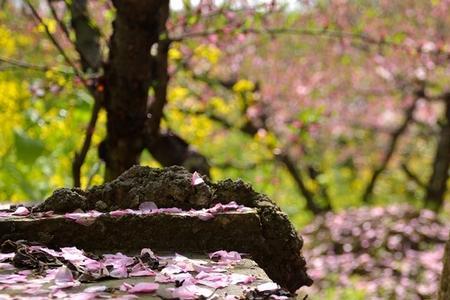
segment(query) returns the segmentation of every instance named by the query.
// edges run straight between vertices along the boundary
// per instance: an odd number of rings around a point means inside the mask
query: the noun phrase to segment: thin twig
[[[61,73],[68,75],[73,75],[74,73],[46,66],[33,64],[19,60],[11,58],[0,56],[0,62],[10,65],[14,67],[22,68],[27,69],[43,72],[51,71]]]
[[[404,114],[404,120],[396,130],[392,133],[386,152],[385,152],[381,163],[377,166],[373,172],[369,181],[362,195],[362,199],[364,203],[368,203],[371,199],[378,177],[384,172],[388,165],[395,151],[396,151],[398,142],[400,138],[406,130],[413,119],[414,113],[418,100],[422,98],[423,94],[423,90],[416,92],[413,102],[406,110]]]
[[[84,77],[82,73],[75,64],[66,53],[63,48],[57,40],[50,31],[47,24],[44,21],[35,8],[31,3],[30,0],[25,0],[25,1],[27,5],[30,9],[33,15],[43,27],[47,35],[50,40],[54,45],[58,51],[63,57],[68,64],[69,65],[70,65],[73,70],[75,74],[80,80],[85,87],[90,91],[92,91],[92,87],[89,84]]]
[[[410,180],[411,180],[415,183],[420,187],[424,189],[428,188],[427,187],[426,184],[422,182],[416,174],[411,170],[409,168],[406,163],[402,163],[401,166],[402,169]]]
[[[414,50],[420,53],[424,51],[419,47],[413,47],[383,39],[377,39],[363,33],[356,33],[338,30],[322,29],[306,29],[286,28],[283,27],[279,28],[268,28],[264,29],[248,28],[240,29],[238,33],[249,34],[257,34],[280,35],[292,35],[307,36],[320,37],[332,39],[337,39],[348,38],[359,41],[366,44],[377,46],[387,46],[398,49],[407,51]],[[206,37],[215,34],[221,34],[225,33],[224,29],[218,28],[219,29],[191,32],[169,38],[170,42],[178,42],[185,39]],[[448,55],[450,58],[450,52],[442,49],[436,53]]]
[[[81,187],[81,168],[84,163],[86,157],[89,150],[93,134],[95,130],[96,124],[101,107],[101,101],[97,100],[94,102],[94,106],[92,110],[90,120],[86,130],[85,136],[82,147],[80,151],[75,153],[75,157],[72,164],[72,173],[75,187]],[[98,99],[98,97],[95,98]]]
[[[54,19],[55,19],[61,30],[64,34],[66,37],[66,39],[72,43],[72,40],[71,40],[69,31],[67,27],[62,20],[62,19],[59,18],[57,13],[53,5],[51,0],[47,0],[47,4],[50,9],[52,15]]]

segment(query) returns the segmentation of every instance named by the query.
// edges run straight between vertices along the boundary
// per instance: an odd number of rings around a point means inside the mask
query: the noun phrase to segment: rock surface
[[[184,209],[196,209],[207,208],[217,203],[225,204],[232,201],[254,209],[254,213],[225,216],[204,222],[183,217],[162,215],[145,218],[125,217],[117,219],[102,216],[93,225],[84,228],[73,224],[65,224],[66,220],[55,218],[45,220],[9,221],[0,223],[0,234],[9,238],[36,238],[41,241],[48,240],[58,246],[60,242],[79,241],[81,247],[87,248],[117,247],[134,248],[138,241],[158,251],[210,251],[222,248],[250,253],[257,263],[264,269],[271,279],[291,291],[312,283],[306,272],[305,261],[301,253],[303,242],[284,213],[265,195],[257,193],[247,184],[241,181],[228,180],[212,183],[205,178],[203,183],[192,184],[192,174],[181,167],[172,167],[161,169],[135,166],[111,182],[84,191],[79,189],[60,189],[41,204],[35,207],[34,211],[54,211],[58,213],[72,212],[77,209],[87,210],[109,211],[128,208],[137,209],[142,202],[153,201],[160,208],[178,207]],[[115,236],[124,234],[122,245],[114,244]],[[67,230],[65,240],[60,236]],[[39,227],[39,234],[35,233]]]

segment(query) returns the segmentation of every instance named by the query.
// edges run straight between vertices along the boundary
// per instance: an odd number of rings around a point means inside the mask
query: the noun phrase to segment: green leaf
[[[16,154],[18,159],[28,164],[34,163],[37,158],[42,154],[45,149],[44,143],[40,140],[34,139],[27,135],[25,131],[19,130],[14,130],[15,144],[15,148]]]

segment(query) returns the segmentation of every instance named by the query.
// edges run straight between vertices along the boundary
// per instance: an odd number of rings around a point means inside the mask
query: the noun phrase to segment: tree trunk
[[[106,164],[105,179],[109,181],[115,178],[132,166],[139,163],[139,159],[144,146],[145,126],[147,118],[147,111],[148,91],[152,81],[152,68],[155,62],[155,58],[151,56],[151,49],[159,42],[159,33],[165,24],[160,18],[160,11],[163,7],[168,5],[168,1],[160,0],[114,0],[113,3],[116,9],[116,19],[113,24],[113,34],[110,41],[110,49],[108,62],[105,68],[105,105],[107,112],[107,136],[105,141],[103,157]]]
[[[441,300],[446,300],[450,299],[450,238],[446,245],[445,252],[443,260],[444,262],[443,267],[443,271],[441,277],[439,293],[438,299]]]
[[[425,198],[425,205],[426,207],[435,211],[439,211],[444,203],[445,194],[447,189],[447,182],[449,178],[450,154],[450,94],[444,99],[445,103],[445,115],[444,124],[442,125],[436,152],[433,165],[433,171],[427,186],[427,190]]]

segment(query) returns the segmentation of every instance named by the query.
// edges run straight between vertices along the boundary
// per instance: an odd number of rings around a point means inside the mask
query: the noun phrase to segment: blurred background
[[[138,23],[141,15],[120,6],[119,1],[95,0],[0,0],[0,202],[13,203],[41,201],[59,187],[79,186],[87,188],[113,178],[120,169],[114,169],[115,133],[141,118],[158,121],[149,127],[134,160],[152,167],[180,164],[208,175],[215,181],[226,178],[243,179],[278,203],[305,238],[305,255],[316,283],[309,290],[311,299],[432,299],[436,297],[444,243],[448,237],[448,191],[450,152],[450,0],[419,1],[357,0],[302,1],[174,0],[157,14],[156,41],[145,49],[150,60],[141,64],[150,71],[129,68],[141,65],[131,61],[127,69],[123,62],[134,58],[135,36],[123,38],[123,44],[113,33],[130,20],[118,16],[135,13]],[[118,122],[114,101],[136,95],[134,83],[147,89],[141,116],[132,113]],[[130,85],[113,86],[124,72]],[[127,110],[136,102],[131,101],[118,107]]]

